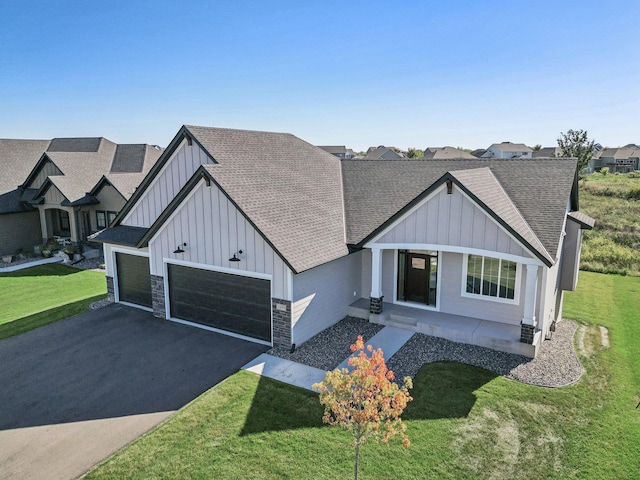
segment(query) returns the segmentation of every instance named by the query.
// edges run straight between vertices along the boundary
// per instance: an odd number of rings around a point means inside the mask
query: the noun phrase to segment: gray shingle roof
[[[580,224],[583,229],[589,229],[589,230],[593,228],[596,220],[581,212],[577,211],[568,213],[568,217]]]
[[[213,158],[218,163],[204,167],[221,187],[265,236],[297,273],[346,255],[349,251],[345,243],[340,160],[328,153],[290,134],[201,127],[195,126],[185,126],[188,130]]]
[[[559,147],[543,147],[539,150],[532,150],[532,158],[537,158],[562,157],[562,149]]]
[[[161,153],[162,151],[148,145],[118,145],[103,138],[99,149],[95,152],[50,152],[46,154],[57,167],[62,171],[63,175],[49,178],[66,198],[71,203],[77,202],[85,197],[105,175],[125,198],[129,198]]]
[[[477,198],[481,201],[500,219],[510,227],[536,251],[553,264],[554,259],[549,254],[520,212],[509,197],[499,182],[488,167],[464,170],[450,172],[455,178]]]
[[[364,158],[366,159],[373,160],[383,159],[383,157],[386,159],[400,159],[407,158],[402,154],[397,152],[391,148],[382,146],[376,148],[370,147],[366,154]]]
[[[529,147],[521,143],[504,142],[500,143],[494,143],[488,148],[495,147],[502,151],[508,151],[506,152],[515,151],[532,152],[533,150]]]
[[[424,158],[431,159],[446,159],[463,158],[472,159],[476,157],[462,150],[448,146],[443,147],[429,147],[424,150]]]
[[[104,141],[110,142],[102,137],[91,137],[89,138],[56,138],[52,140],[47,150],[49,152],[97,152]]]
[[[88,237],[90,240],[99,242],[130,246],[136,246],[137,244],[147,231],[147,228],[120,225],[104,229]]]
[[[0,213],[10,213],[22,211],[20,200],[22,193],[18,188],[36,164],[42,153],[50,145],[50,140],[30,140],[8,139],[0,139]]]
[[[575,176],[576,159],[470,159],[466,160],[400,160],[371,162],[359,160],[346,160],[342,162],[345,198],[345,208],[347,223],[347,241],[351,244],[359,244],[368,238],[383,224],[420,195],[448,172],[454,172],[460,177],[460,171],[488,167],[544,248],[553,259],[558,255],[557,251]]]

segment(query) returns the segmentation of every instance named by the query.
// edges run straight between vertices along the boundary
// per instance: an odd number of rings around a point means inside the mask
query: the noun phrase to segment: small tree
[[[578,158],[578,164],[577,168],[579,173],[585,170],[588,166],[593,156],[595,143],[593,140],[589,140],[587,134],[587,130],[568,130],[566,134],[561,132],[561,137],[556,140],[562,152],[562,156]]]
[[[402,388],[393,382],[394,376],[393,372],[387,368],[382,350],[375,350],[369,345],[365,349],[362,335],[356,341],[350,348],[354,354],[349,360],[351,371],[345,368],[328,372],[322,382],[314,384],[312,388],[320,393],[320,401],[325,407],[323,422],[332,425],[338,425],[350,432],[355,439],[355,480],[358,479],[360,445],[370,438],[386,443],[397,434],[401,434],[403,439],[403,447],[408,448],[410,444],[409,439],[405,433],[406,427],[402,422],[400,416],[407,405],[412,399],[408,391],[412,386],[411,378],[406,376]]]
[[[410,158],[421,158],[425,155],[424,154],[423,150],[417,149],[413,147],[410,147],[407,152],[407,157]]]

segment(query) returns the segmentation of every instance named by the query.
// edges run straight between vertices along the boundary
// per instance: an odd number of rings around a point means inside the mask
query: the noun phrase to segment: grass
[[[640,175],[636,173],[603,175],[599,173],[588,175],[580,183],[580,210],[594,218],[596,222],[594,230],[585,232],[581,262],[581,269],[605,273],[616,273],[624,275],[640,276]]]
[[[640,398],[640,278],[581,272],[579,291],[566,295],[565,316],[580,320],[579,356],[586,370],[578,384],[556,390],[519,384],[479,368],[450,362],[426,364],[415,377],[412,402],[404,415],[412,445],[407,451],[396,442],[389,446],[366,443],[361,451],[361,478],[526,479],[638,479],[640,442],[640,409],[634,409]],[[322,410],[315,394],[242,371],[211,389],[162,425],[124,449],[86,476],[90,479],[151,478],[278,479],[329,479],[353,477],[353,454],[350,437],[338,428],[321,425]],[[611,345],[603,348],[599,326],[608,328]]]
[[[13,336],[87,310],[89,303],[106,297],[106,285],[104,273],[77,269],[59,264],[47,264],[7,273],[0,273],[0,306],[0,339]]]

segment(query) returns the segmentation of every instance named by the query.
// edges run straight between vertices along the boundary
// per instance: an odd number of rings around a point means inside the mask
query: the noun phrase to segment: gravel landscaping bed
[[[557,329],[551,340],[544,340],[535,360],[523,356],[495,351],[487,348],[464,344],[416,333],[400,350],[387,361],[389,368],[395,372],[397,380],[407,376],[414,377],[423,364],[440,361],[453,361],[476,366],[490,370],[508,378],[529,384],[548,387],[561,387],[576,382],[582,374],[582,368],[574,351],[573,337],[578,325],[571,320],[563,320],[557,324]],[[358,335],[362,335],[365,342],[384,327],[360,319],[347,317],[335,325],[317,335],[302,345],[292,355],[287,349],[275,348],[268,352],[273,355],[307,365],[326,370],[333,369],[351,354],[349,347]]]
[[[294,353],[290,353],[290,349],[280,348],[274,348],[266,353],[292,361],[325,370],[332,370],[351,354],[350,345],[354,343],[358,335],[362,335],[365,342],[371,338],[383,328],[383,326],[370,323],[366,320],[353,317],[346,318],[316,335],[296,349]]]
[[[75,268],[86,270],[100,270],[105,271],[104,259],[101,255],[100,257],[85,259],[81,261],[71,265]]]

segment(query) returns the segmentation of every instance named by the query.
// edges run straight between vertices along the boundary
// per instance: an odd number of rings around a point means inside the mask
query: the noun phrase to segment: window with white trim
[[[466,274],[466,286],[465,293],[471,295],[476,295],[508,300],[515,300],[517,272],[517,263],[512,261],[469,254],[467,257]]]

